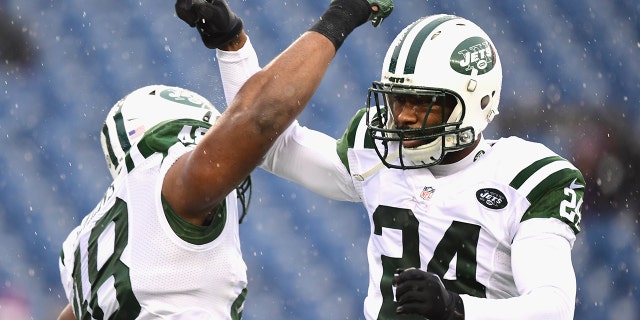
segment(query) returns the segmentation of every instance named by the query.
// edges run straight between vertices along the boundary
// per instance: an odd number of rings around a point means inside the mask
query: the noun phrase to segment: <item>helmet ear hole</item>
[[[491,99],[488,94],[481,99],[481,109],[483,109],[484,110],[488,105]]]
[[[212,113],[213,112],[209,111],[203,116],[202,121],[207,122],[209,122],[211,118]]]

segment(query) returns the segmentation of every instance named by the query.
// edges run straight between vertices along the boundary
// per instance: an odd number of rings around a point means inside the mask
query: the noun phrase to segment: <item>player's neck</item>
[[[459,162],[467,157],[477,148],[481,141],[484,141],[482,134],[479,135],[474,144],[466,148],[459,151],[451,152],[446,154],[441,163],[441,165],[445,165],[454,164]]]
[[[481,134],[480,136],[473,145],[460,151],[447,154],[441,164],[434,166],[430,168],[431,172],[437,177],[447,176],[462,170],[472,164],[480,155],[485,153],[489,147],[488,143],[485,140]]]

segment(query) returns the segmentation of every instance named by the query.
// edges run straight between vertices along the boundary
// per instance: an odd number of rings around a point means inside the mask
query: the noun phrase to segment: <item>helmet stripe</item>
[[[416,63],[421,49],[428,36],[440,25],[445,22],[459,17],[451,15],[443,15],[426,24],[418,33],[411,42],[411,46],[406,59],[404,67],[404,74],[414,74]],[[420,19],[410,26],[399,45],[394,50],[394,52],[390,62],[389,72],[395,73],[401,50],[407,40],[408,36],[414,28],[425,19]]]
[[[425,19],[427,17],[424,17],[420,19],[411,24],[407,29],[407,30],[404,34],[403,38],[397,46],[395,47],[394,52],[390,61],[389,68],[388,72],[392,73],[395,73],[395,71],[400,53],[400,51],[402,48],[407,36],[410,32],[415,26],[416,25]]]
[[[114,168],[118,168],[119,162],[117,156],[116,156],[111,143],[111,138],[109,133],[109,129],[106,123],[103,126],[102,132],[106,143],[105,144],[109,158]]]
[[[131,146],[128,137],[128,133],[126,130],[123,119],[123,116],[121,112],[116,112],[116,113],[113,118],[116,126],[116,133],[122,149],[125,153],[129,150]]]

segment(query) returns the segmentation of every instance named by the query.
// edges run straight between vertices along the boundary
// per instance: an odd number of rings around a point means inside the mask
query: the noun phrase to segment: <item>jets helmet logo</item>
[[[192,93],[188,91],[177,88],[167,88],[163,90],[157,95],[167,100],[188,106],[191,106],[201,108],[205,108],[206,102],[197,96]]]
[[[471,75],[474,69],[477,70],[477,74],[480,75],[488,72],[493,69],[495,62],[495,56],[493,47],[489,41],[481,37],[471,37],[461,42],[452,53],[450,60],[450,64],[453,70],[459,73],[467,75]]]

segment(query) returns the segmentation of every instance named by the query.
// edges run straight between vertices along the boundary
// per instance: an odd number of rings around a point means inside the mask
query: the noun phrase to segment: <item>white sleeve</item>
[[[520,296],[506,299],[484,299],[461,294],[464,303],[465,315],[465,320],[538,319],[573,319],[575,307],[576,287],[576,279],[571,260],[571,248],[575,235],[562,223],[553,219],[533,219],[523,222],[512,244],[512,266],[514,278]],[[544,223],[548,226],[549,222],[556,223],[558,232],[554,233],[546,231],[542,233]]]
[[[216,50],[216,54],[218,62],[226,102],[228,107],[244,83],[254,74],[261,69],[259,65],[258,57],[248,37],[243,47],[237,51],[230,51]]]
[[[295,121],[278,139],[274,145],[269,151],[260,167],[283,178],[290,180],[303,186],[314,192],[331,199],[343,201],[361,201],[355,190],[349,174],[337,154],[336,147],[336,140],[328,135],[302,127]],[[261,69],[258,60],[257,55],[249,39],[239,51],[216,51],[227,106],[233,100],[242,86],[250,77]]]
[[[357,202],[361,201],[355,189],[349,173],[337,154],[335,139],[323,133],[300,126],[296,120],[277,140],[265,157],[260,167],[278,176],[294,182],[322,196],[335,200]]]

